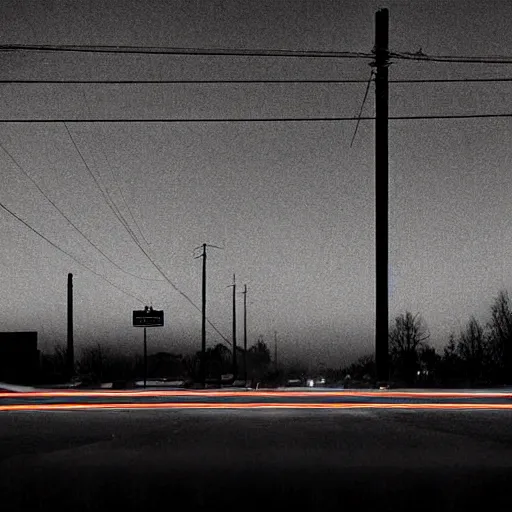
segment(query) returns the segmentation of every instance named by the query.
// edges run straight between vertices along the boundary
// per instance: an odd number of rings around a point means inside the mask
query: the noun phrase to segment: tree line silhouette
[[[83,348],[75,364],[76,380],[85,386],[93,386],[107,382],[129,385],[144,378],[144,361],[142,355],[134,355],[124,354],[112,347],[105,347],[99,344]],[[232,351],[222,343],[206,349],[205,357],[206,379],[209,384],[221,384],[224,376],[231,376],[231,380],[245,378],[245,361],[247,365],[247,379],[252,382],[259,382],[269,374],[268,369],[271,361],[270,352],[262,337],[249,348],[244,358],[242,349],[238,350],[238,375],[232,376]],[[181,381],[185,386],[200,382],[200,364],[202,355],[200,351],[190,355],[184,355],[161,351],[148,356],[148,379]],[[42,355],[40,384],[60,384],[68,381],[66,361],[66,347],[62,345],[55,345],[52,353]]]
[[[409,311],[397,316],[389,334],[390,374],[390,381],[410,386],[419,385],[445,387],[503,385],[512,383],[512,310],[509,296],[507,290],[501,290],[490,305],[490,315],[486,322],[480,321],[472,315],[458,333],[451,332],[441,355],[428,342],[430,335],[423,319],[419,313],[413,314]]]
[[[512,309],[508,292],[502,289],[492,301],[487,322],[482,322],[472,315],[459,332],[451,332],[441,354],[429,344],[430,334],[427,325],[420,314],[407,311],[395,317],[389,331],[389,354],[390,362],[389,381],[392,386],[450,387],[498,386],[512,383]],[[78,377],[84,385],[96,385],[102,382],[123,382],[127,385],[142,378],[144,368],[142,356],[124,354],[111,347],[105,347],[98,344],[83,349],[76,363]],[[247,379],[252,385],[279,386],[292,381],[296,384],[305,385],[307,379],[316,376],[309,374],[306,365],[282,363],[278,370],[272,363],[270,351],[261,335],[244,356],[243,350],[238,348],[238,373],[233,379]],[[200,381],[200,364],[201,352],[185,356],[166,352],[159,352],[148,356],[148,377],[154,379],[180,380],[186,385],[192,385]],[[341,368],[323,368],[322,373],[327,386],[362,387],[373,387],[376,383],[375,361],[373,355],[363,355],[355,362]],[[206,350],[205,365],[207,382],[221,385],[223,376],[232,374],[232,351],[224,345],[218,344]],[[66,382],[66,350],[64,346],[56,345],[52,354],[42,354],[40,384]],[[243,362],[247,361],[247,374]]]

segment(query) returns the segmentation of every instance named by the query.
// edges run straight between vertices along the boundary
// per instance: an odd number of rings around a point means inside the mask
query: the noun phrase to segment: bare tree
[[[53,353],[43,353],[42,358],[42,373],[41,378],[46,382],[64,382],[67,378],[66,374],[67,370],[67,349],[65,345],[61,344],[55,344],[53,348]]]
[[[247,354],[248,373],[251,379],[261,380],[267,374],[271,360],[270,351],[262,336],[260,336],[255,344],[250,347]]]
[[[471,316],[465,328],[460,334],[459,340],[457,346],[457,352],[466,370],[466,375],[472,383],[483,377],[485,352],[485,338],[484,329],[475,317]]]
[[[419,366],[419,350],[430,337],[428,330],[422,318],[418,313],[414,315],[410,312],[406,310],[405,314],[398,315],[395,319],[395,324],[389,335],[389,343],[390,353],[396,376],[405,380],[408,385],[413,385],[416,373]]]
[[[345,379],[350,380],[373,380],[376,375],[375,359],[373,354],[368,354],[366,355],[361,355],[358,359],[343,370],[344,375]]]
[[[105,364],[105,352],[101,345],[98,342],[97,345],[85,347],[82,351],[80,359],[77,366],[83,379],[86,375],[87,378],[94,382],[101,382]]]
[[[420,371],[420,379],[423,384],[433,384],[440,366],[441,357],[434,348],[423,342],[422,345],[419,349],[418,356]]]
[[[457,344],[456,335],[452,332],[450,334],[448,343],[444,348],[440,366],[440,376],[444,384],[459,380],[461,374],[462,362],[457,350]]]
[[[191,354],[187,355],[183,358],[183,362],[187,378],[193,381],[199,379],[200,357],[200,353],[198,354]]]
[[[512,383],[512,310],[507,290],[501,290],[491,306],[491,319],[488,324],[489,332],[489,355],[497,377],[503,382]]]

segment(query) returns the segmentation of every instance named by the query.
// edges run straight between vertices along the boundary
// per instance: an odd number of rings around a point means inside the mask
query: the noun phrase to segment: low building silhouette
[[[32,384],[36,383],[39,376],[40,368],[40,352],[37,347],[37,331],[27,331],[25,332],[0,332],[0,382],[19,384]]]

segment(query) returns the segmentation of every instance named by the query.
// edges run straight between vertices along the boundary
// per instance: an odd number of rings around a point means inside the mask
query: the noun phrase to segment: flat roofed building
[[[0,382],[23,384],[31,384],[36,382],[39,376],[40,366],[40,352],[37,348],[37,331],[26,331],[24,332],[0,332]]]

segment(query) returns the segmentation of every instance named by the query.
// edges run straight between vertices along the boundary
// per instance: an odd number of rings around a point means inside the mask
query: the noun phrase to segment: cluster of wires
[[[134,278],[149,281],[165,281],[196,309],[201,310],[166,274],[155,260],[149,244],[123,195],[112,169],[112,175],[117,184],[124,204],[137,231],[132,228],[106,187],[103,186],[88,164],[73,133],[68,125],[72,123],[90,122],[99,123],[178,123],[289,122],[331,122],[371,120],[375,118],[361,115],[370,84],[373,79],[373,72],[369,79],[295,80],[286,79],[264,80],[37,80],[0,80],[0,84],[203,84],[324,84],[366,83],[365,97],[358,116],[258,118],[180,119],[65,119],[0,119],[0,123],[62,123],[69,138],[82,163],[89,173],[109,209],[127,232],[134,243],[154,269],[161,275],[162,279],[149,278],[132,273],[123,268],[95,244],[59,207],[21,165],[4,145],[0,143],[0,147],[17,168],[21,171],[73,229],[118,270]],[[223,57],[269,58],[350,59],[374,60],[375,52],[348,52],[272,49],[200,48],[81,45],[12,45],[0,45],[0,52],[22,52],[116,54],[138,54],[170,56],[177,55]],[[388,52],[389,59],[431,62],[485,64],[512,64],[512,56],[475,56],[428,55],[420,51],[414,52]],[[13,211],[0,203],[0,207],[54,247],[123,293],[144,304],[142,299],[124,290],[88,265],[60,247],[29,224]],[[389,116],[390,120],[477,118],[512,117],[512,113],[473,114],[418,116]],[[441,79],[390,80],[389,83],[479,82],[512,82],[512,77]],[[231,343],[208,319],[210,325],[227,344]]]

